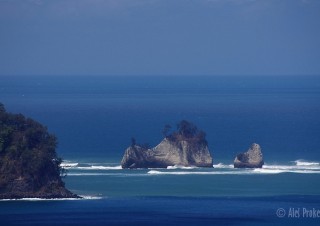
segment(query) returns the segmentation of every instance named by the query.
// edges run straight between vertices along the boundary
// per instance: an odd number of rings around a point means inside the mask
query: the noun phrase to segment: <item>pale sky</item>
[[[0,76],[7,75],[320,75],[320,1],[316,0],[0,0]]]

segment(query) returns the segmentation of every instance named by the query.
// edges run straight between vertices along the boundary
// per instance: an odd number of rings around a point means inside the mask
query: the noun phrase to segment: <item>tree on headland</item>
[[[0,103],[0,197],[14,197],[35,196],[37,193],[40,197],[53,195],[57,197],[74,195],[64,188],[64,184],[60,175],[66,173],[60,166],[62,159],[56,154],[57,139],[54,135],[49,133],[46,127],[37,122],[32,119],[24,117],[22,114],[15,114],[7,113],[2,103]]]
[[[172,141],[180,141],[184,140],[195,143],[203,143],[207,144],[206,138],[206,134],[204,131],[200,130],[192,123],[186,120],[181,120],[177,125],[177,131],[172,132],[171,134],[167,136],[168,139]]]
[[[163,129],[162,132],[165,138],[172,142],[188,141],[189,143],[194,144],[207,144],[206,138],[206,134],[204,131],[200,130],[192,123],[186,120],[181,120],[177,125],[177,130],[170,133],[169,133],[172,128],[170,124],[166,124]],[[135,138],[133,136],[131,139],[131,147],[134,148],[136,147],[134,146],[138,146],[143,149],[146,150],[150,149],[152,147],[147,143],[137,143]]]
[[[196,126],[192,123],[185,120],[182,120],[181,122],[177,124],[178,133],[183,136],[187,138],[189,137],[193,137],[197,132],[198,134],[198,130]]]

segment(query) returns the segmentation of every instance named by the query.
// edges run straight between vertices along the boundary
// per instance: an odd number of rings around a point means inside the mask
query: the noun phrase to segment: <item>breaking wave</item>
[[[96,166],[80,167],[82,166],[76,167],[76,169],[87,170],[118,170],[122,169],[121,165],[117,166]]]
[[[151,169],[153,170],[148,171],[148,175],[239,175],[262,174],[277,174],[286,173],[309,174],[320,174],[320,167],[319,162],[310,162],[303,160],[296,160],[287,165],[265,164],[262,168],[250,169],[236,169],[231,165],[220,163],[212,166],[215,167],[211,169],[205,168],[196,168],[196,170],[184,171],[180,168],[175,168],[175,171],[159,170]]]
[[[205,171],[207,172],[199,171],[176,171],[172,172],[164,171],[155,170],[151,170],[147,172],[149,173],[147,174],[154,175],[214,175],[231,174],[240,174],[240,172],[236,172],[218,171]]]
[[[226,165],[222,163],[218,163],[218,164],[212,166],[215,168],[234,168],[234,166],[232,164],[228,165]]]
[[[148,174],[153,175],[241,175],[262,174],[272,174],[289,173],[310,174],[320,174],[320,171],[310,170],[291,170],[271,169],[266,169],[262,168],[260,169],[248,169],[242,170],[222,171],[192,171],[194,172],[186,171],[178,171],[170,172],[166,171],[152,170],[148,171]]]
[[[66,161],[65,161],[61,163],[60,166],[65,169],[80,170],[120,170],[122,169],[121,165],[108,164],[98,163],[81,163]]]
[[[73,168],[78,166],[78,163],[67,162],[63,162],[59,165],[63,168]]]
[[[198,168],[196,166],[192,166],[188,167],[179,165],[175,165],[173,166],[168,166],[167,169],[193,169]]]
[[[101,199],[104,197],[92,196],[81,196],[81,198],[54,198],[50,199],[38,198],[30,198],[14,199],[0,199],[0,201],[33,201],[31,202],[38,201],[66,201],[83,200],[94,200]]]
[[[301,159],[300,160],[292,161],[298,166],[320,166],[319,162],[311,162]]]
[[[169,166],[165,169],[158,169],[154,168],[144,169],[137,169],[133,170],[123,169],[121,166],[114,163],[81,163],[69,161],[66,161],[61,164],[62,167],[68,170],[67,176],[115,176],[119,177],[132,176],[139,176],[166,175],[234,175],[269,174],[294,173],[301,174],[320,174],[320,166],[319,162],[302,160],[298,160],[292,161],[287,164],[265,164],[262,168],[252,169],[235,169],[232,164],[228,164],[220,163],[213,165],[213,168],[204,168],[192,166],[188,167],[177,165]]]

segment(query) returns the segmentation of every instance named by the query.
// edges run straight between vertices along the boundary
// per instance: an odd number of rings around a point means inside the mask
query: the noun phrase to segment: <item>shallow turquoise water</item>
[[[166,169],[122,169],[118,163],[92,162],[88,163],[67,161],[62,164],[68,172],[65,180],[67,187],[79,194],[96,196],[101,197],[121,197],[144,196],[182,196],[199,197],[203,196],[210,197],[228,196],[233,197],[247,197],[270,196],[293,195],[320,195],[320,162],[297,161],[279,165],[271,164],[265,164],[262,169],[234,169],[232,165],[220,163],[211,168],[184,167],[178,166],[169,167]]]

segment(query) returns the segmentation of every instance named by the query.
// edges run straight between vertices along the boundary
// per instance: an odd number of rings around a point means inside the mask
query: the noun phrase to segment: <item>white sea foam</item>
[[[301,159],[299,160],[294,161],[297,166],[320,166],[319,162],[311,162],[304,160]]]
[[[188,172],[184,171],[174,172],[169,172],[152,170],[148,172],[148,174],[153,175],[244,175],[263,174],[271,174],[290,173],[309,174],[320,174],[320,171],[302,170],[293,171],[279,170],[258,169],[253,169],[255,170],[241,171],[219,171],[213,172],[215,171],[207,172]]]
[[[308,174],[320,174],[320,172],[319,170],[315,170],[297,169],[289,170],[291,169],[267,169],[263,168],[261,169],[254,169],[254,171],[259,173],[266,174],[270,174],[287,173],[291,173]]]
[[[103,199],[103,197],[97,196],[87,196],[85,195],[80,197],[83,199],[88,200],[94,200]]]
[[[96,165],[98,166],[93,165],[91,166],[80,166],[75,168],[75,169],[86,170],[120,170],[122,169],[121,165],[117,166],[104,166]]]
[[[320,174],[320,168],[313,166],[309,166],[281,165],[264,165],[263,168],[249,169],[235,169],[229,165],[225,165],[220,162],[215,168],[198,171],[176,171],[156,170],[152,170],[148,171],[148,174],[153,175],[239,175],[262,174],[273,174],[288,173],[311,174]]]
[[[123,177],[140,177],[146,176],[150,175],[145,172],[141,173],[125,173],[121,171],[120,171],[116,173],[68,173],[67,176],[81,177],[82,176],[106,176]]]
[[[265,164],[262,168],[254,169],[238,169],[233,167],[233,165],[229,164],[220,163],[213,165],[213,168],[201,168],[192,166],[188,167],[183,166],[179,165],[169,166],[165,169],[139,169],[132,171],[128,172],[126,169],[122,169],[121,165],[116,165],[113,163],[80,163],[68,161],[64,162],[62,166],[67,168],[69,171],[67,176],[116,176],[118,177],[135,176],[168,175],[239,175],[262,174],[278,174],[283,173],[316,174],[320,174],[320,167],[319,162],[312,162],[304,160],[297,160],[289,163],[285,165],[275,164]],[[93,172],[87,172],[89,171],[95,171]]]
[[[76,169],[83,170],[118,170],[122,169],[121,165],[116,165],[116,166],[112,164],[109,165],[101,163],[81,163],[68,161],[64,161],[59,165],[63,168],[70,170]]]
[[[226,165],[222,163],[218,163],[218,164],[212,166],[215,168],[234,168],[234,166],[230,164],[231,165]]]
[[[167,169],[193,169],[198,168],[194,166],[190,166],[188,167],[179,165],[176,165],[172,166],[168,166]]]
[[[246,170],[240,171],[203,171],[176,171],[172,172],[164,171],[152,170],[147,172],[149,173],[147,174],[154,175],[218,175],[235,174],[249,174],[253,172],[252,170],[250,171],[244,171]]]
[[[81,200],[81,198],[58,198],[50,199],[34,198],[24,198],[20,199],[4,199],[0,200],[1,201],[30,201],[34,202],[35,201],[59,201],[74,200]]]
[[[263,169],[272,169],[285,170],[289,171],[292,170],[290,171],[299,170],[320,170],[320,168],[319,166],[307,165],[265,165],[264,164]]]
[[[78,163],[69,162],[65,161],[67,162],[63,162],[59,165],[63,168],[73,168],[79,165],[78,164]]]
[[[81,198],[58,198],[50,199],[34,198],[30,198],[14,199],[0,199],[0,201],[27,201],[31,202],[46,201],[72,201],[76,200],[91,199],[100,199],[103,197],[86,196],[81,196]]]
[[[271,169],[257,168],[258,169],[254,169],[253,172],[257,174],[261,173],[262,174],[277,174],[286,172],[285,170],[277,169]]]
[[[38,198],[30,198],[14,199],[0,199],[0,201],[33,201],[31,202],[40,201],[66,201],[83,200],[89,200],[102,199],[102,197],[94,196],[79,196],[82,198],[54,198],[50,199]]]

